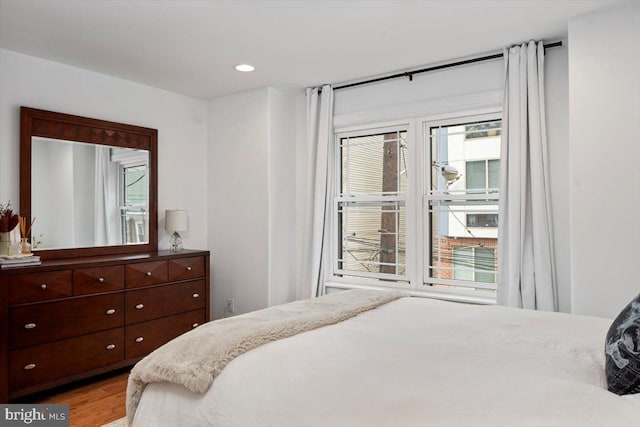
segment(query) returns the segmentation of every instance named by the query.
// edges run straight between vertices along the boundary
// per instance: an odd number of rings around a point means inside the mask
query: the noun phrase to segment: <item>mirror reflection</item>
[[[36,219],[32,232],[32,239],[36,249],[57,249],[102,246],[143,244],[149,243],[149,151],[37,137],[32,137],[32,185],[31,192],[32,204],[31,215]]]

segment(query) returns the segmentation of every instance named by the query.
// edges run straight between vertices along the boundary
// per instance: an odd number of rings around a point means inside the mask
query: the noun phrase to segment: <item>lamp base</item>
[[[174,232],[171,237],[170,240],[170,251],[174,252],[178,252],[183,250],[183,242],[181,237],[178,232]]]

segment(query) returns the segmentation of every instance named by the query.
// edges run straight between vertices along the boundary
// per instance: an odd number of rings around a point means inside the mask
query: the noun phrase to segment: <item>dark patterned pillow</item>
[[[605,367],[606,377],[609,391],[621,395],[640,393],[640,294],[629,303],[615,319],[607,334],[605,348],[606,360]]]

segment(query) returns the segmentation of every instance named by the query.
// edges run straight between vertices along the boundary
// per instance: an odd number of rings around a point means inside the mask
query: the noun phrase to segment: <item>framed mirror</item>
[[[29,108],[21,106],[20,197],[20,215],[34,219],[30,235],[33,251],[44,258],[52,258],[157,251],[157,130],[131,125]]]

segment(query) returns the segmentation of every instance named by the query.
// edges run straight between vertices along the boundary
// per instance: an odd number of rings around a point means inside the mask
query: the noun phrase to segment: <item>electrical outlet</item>
[[[227,299],[226,311],[233,314],[235,310],[234,303],[234,299],[230,298]]]

